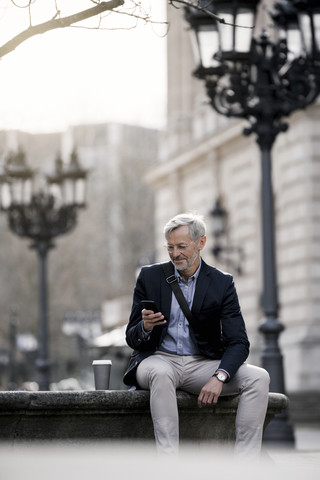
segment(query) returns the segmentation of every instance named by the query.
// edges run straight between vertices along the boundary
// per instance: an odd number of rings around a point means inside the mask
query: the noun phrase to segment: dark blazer
[[[208,265],[203,260],[197,281],[192,308],[192,313],[198,324],[197,330],[190,328],[190,332],[200,351],[205,357],[213,359],[221,359],[220,367],[228,372],[231,378],[246,359],[249,352],[249,343],[244,322],[232,276]],[[126,332],[126,340],[129,346],[134,350],[131,357],[128,368],[124,376],[124,383],[128,385],[137,385],[135,374],[136,368],[143,359],[153,354],[160,345],[166,334],[170,317],[172,290],[168,284],[161,264],[142,267],[134,290],[132,310]],[[142,332],[141,299],[154,300],[157,306],[167,320],[167,324],[154,327],[149,338],[145,340]]]

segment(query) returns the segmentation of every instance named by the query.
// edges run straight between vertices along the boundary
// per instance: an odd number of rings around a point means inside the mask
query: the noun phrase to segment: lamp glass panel
[[[52,182],[52,183],[49,184],[49,192],[54,198],[55,204],[58,208],[62,205],[63,201],[62,192],[61,188],[62,188],[60,184]]]
[[[220,217],[215,217],[214,220],[214,230],[213,230],[215,238],[216,237],[218,237],[224,234],[224,218]]]
[[[236,25],[235,30],[235,50],[238,52],[249,52],[251,47],[252,33],[252,28],[242,28],[245,27],[254,27],[254,13],[250,12],[240,9],[236,17],[235,22]]]
[[[303,47],[306,53],[310,55],[311,53],[312,55],[312,34],[311,23],[311,19],[308,13],[306,13],[302,12],[299,16],[299,22],[302,35]]]
[[[200,47],[198,41],[198,32],[192,29],[191,28],[190,33],[191,46],[195,63],[197,67],[201,65],[201,60]]]
[[[17,204],[22,204],[24,196],[23,194],[24,190],[24,179],[20,178],[15,178],[10,185],[12,203]]]
[[[218,30],[214,29],[209,25],[205,25],[200,28],[198,32],[199,42],[201,61],[202,65],[206,68],[211,67],[217,65],[217,63],[212,56],[218,51]]]
[[[1,184],[1,188],[0,207],[3,209],[7,209],[10,207],[11,203],[11,196],[10,187],[8,183],[3,183]]]
[[[233,14],[231,13],[224,12],[220,14],[222,15],[221,16],[225,21],[228,25],[220,23],[218,24],[219,32],[220,48],[221,52],[226,52],[233,51],[234,46],[233,37],[233,31],[234,27],[232,25],[234,22]]]
[[[86,184],[85,179],[81,178],[78,178],[75,184],[75,204],[80,206],[85,204],[86,196],[86,192],[85,188]]]
[[[72,179],[66,178],[63,183],[63,202],[65,206],[74,204],[74,182]]]
[[[297,24],[289,24],[287,28],[287,46],[290,54],[295,56],[293,57],[297,57],[302,54],[301,53],[302,51],[301,34],[299,29],[297,29]]]
[[[29,178],[25,180],[23,186],[23,203],[26,204],[30,204],[31,202],[33,186],[33,182],[31,178]]]
[[[314,23],[315,41],[315,46],[316,52],[320,53],[320,12],[318,12],[313,15]]]
[[[215,237],[219,237],[225,234],[226,230],[226,219],[227,221],[226,215],[227,217],[226,212],[221,206],[219,201],[217,201],[215,205],[214,209],[212,213],[213,221],[213,233]]]
[[[221,213],[221,215],[218,215],[214,216],[213,221],[213,233],[215,237],[220,237],[225,234],[226,230],[226,217],[224,213]]]

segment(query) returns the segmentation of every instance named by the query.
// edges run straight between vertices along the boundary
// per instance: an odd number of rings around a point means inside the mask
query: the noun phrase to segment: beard
[[[192,267],[198,257],[199,253],[198,249],[197,251],[196,249],[193,254],[189,259],[187,258],[183,258],[183,260],[186,260],[186,263],[182,264],[183,265],[178,264],[177,265],[175,260],[172,260],[175,266],[178,271],[183,271],[187,270]]]

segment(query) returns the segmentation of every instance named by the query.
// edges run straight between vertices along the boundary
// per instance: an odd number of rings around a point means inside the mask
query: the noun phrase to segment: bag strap
[[[178,279],[173,273],[172,264],[168,263],[161,263],[166,277],[166,281],[171,287],[182,310],[190,325],[191,325],[194,329],[196,325],[196,321],[189,308],[188,304],[180,287],[178,283]]]

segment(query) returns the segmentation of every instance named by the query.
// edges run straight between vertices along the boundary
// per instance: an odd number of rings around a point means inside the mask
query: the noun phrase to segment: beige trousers
[[[150,390],[150,406],[154,429],[155,438],[158,451],[162,453],[177,453],[179,445],[179,422],[176,395],[177,389],[198,395],[203,387],[211,377],[220,364],[219,360],[211,360],[201,356],[183,356],[173,355],[161,352],[157,352],[142,361],[137,370],[137,381],[142,389]],[[245,456],[256,457],[260,454],[264,422],[268,403],[268,396],[270,377],[264,369],[248,364],[243,364],[232,379],[223,386],[221,395],[240,394],[236,420],[236,432],[235,453],[239,456]]]

